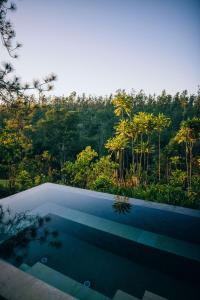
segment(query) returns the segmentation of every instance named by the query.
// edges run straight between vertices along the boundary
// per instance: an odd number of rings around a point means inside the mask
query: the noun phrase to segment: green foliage
[[[200,161],[199,119],[196,112],[200,111],[199,94],[190,96],[185,93],[179,93],[173,97],[165,92],[158,96],[147,96],[142,92],[137,94],[118,91],[114,97],[99,98],[95,97],[77,96],[75,92],[67,97],[54,97],[50,98],[42,97],[42,101],[38,102],[34,97],[13,99],[14,103],[12,107],[8,106],[3,103],[0,104],[0,178],[9,181],[5,191],[1,188],[3,196],[36,185],[49,181],[98,190],[124,195],[187,206],[197,207],[200,188],[199,181]]]
[[[104,156],[102,157],[94,163],[92,164],[91,169],[90,180],[95,179],[100,176],[106,176],[111,179],[114,178],[116,169],[117,169],[118,165],[118,164],[113,161],[112,161],[110,156]]]
[[[103,175],[101,175],[97,177],[89,186],[92,190],[94,190],[102,192],[112,192],[112,189],[113,185],[112,181],[109,176]]]
[[[115,109],[114,110],[115,115],[119,117],[120,116],[121,116],[123,120],[124,117],[124,113],[125,114],[130,117],[132,105],[132,98],[124,91],[118,91],[113,100],[112,101],[113,104]]]
[[[89,175],[90,175],[90,169],[92,162],[98,155],[90,146],[87,146],[84,150],[77,155],[77,160],[73,163],[69,161],[67,161],[62,169],[63,179],[65,183],[73,184],[83,188],[85,188],[87,184]]]
[[[29,173],[25,170],[21,170],[17,176],[16,181],[17,179],[17,182],[19,185],[20,190],[25,189],[26,189],[30,188],[33,184],[32,180]]]
[[[73,180],[74,184],[84,188],[87,186],[87,183],[90,172],[90,167],[92,162],[94,158],[98,156],[97,152],[96,152],[89,146],[87,146],[84,150],[77,155],[77,158],[75,162],[75,175]]]
[[[173,186],[178,186],[182,187],[186,186],[186,180],[187,176],[186,172],[178,169],[174,170],[176,171],[172,171],[170,178],[170,184]]]
[[[35,186],[42,184],[46,182],[51,182],[51,178],[48,176],[43,175],[45,174],[39,174],[41,175],[37,175],[35,176],[33,181],[34,185],[37,185]]]
[[[64,164],[64,165],[61,171],[62,173],[62,179],[64,183],[69,185],[72,184],[73,184],[73,182],[76,170],[75,169],[75,165],[74,163],[70,161],[66,161]]]
[[[90,147],[92,146],[87,146],[84,150],[77,155],[77,161],[76,159],[77,166],[82,167],[88,167],[94,158],[98,156],[97,152]]]
[[[129,197],[134,197],[140,199],[148,200],[156,202],[165,203],[174,205],[183,206],[194,208],[200,208],[200,201],[199,194],[192,192],[188,195],[188,193],[183,189],[179,186],[173,186],[170,184],[151,184],[144,186],[140,186],[136,188],[130,188],[116,187],[113,189],[113,193],[116,194],[125,195]]]

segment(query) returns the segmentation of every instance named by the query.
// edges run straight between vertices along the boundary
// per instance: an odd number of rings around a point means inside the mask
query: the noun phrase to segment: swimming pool
[[[30,242],[22,261],[15,261],[13,257],[7,260],[19,267],[23,264],[27,266],[27,271],[41,279],[45,280],[45,273],[54,270],[55,282],[62,275],[83,285],[85,281],[89,281],[91,289],[111,299],[113,298],[117,290],[121,290],[142,300],[145,290],[152,292],[168,299],[199,299],[200,257],[200,215],[198,211],[174,207],[137,200],[129,200],[125,211],[118,206],[112,195],[94,192],[52,184],[45,184],[2,200],[3,205],[8,205],[16,212],[29,209],[31,213],[49,217],[50,222],[45,225],[48,232],[57,232],[55,239],[59,242],[56,247],[50,243],[42,243],[38,238]]]

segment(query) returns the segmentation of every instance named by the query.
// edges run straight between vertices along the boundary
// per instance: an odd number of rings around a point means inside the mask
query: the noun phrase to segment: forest
[[[164,91],[159,95],[147,95],[142,91],[128,93],[124,90],[118,90],[115,94],[108,97],[97,97],[82,95],[78,95],[74,92],[65,97],[40,96],[39,101],[37,96],[19,97],[8,103],[0,103],[0,191],[1,197],[47,182],[57,183],[121,195],[154,201],[196,208],[200,208],[200,94],[200,90],[190,96],[186,90],[173,96]]]

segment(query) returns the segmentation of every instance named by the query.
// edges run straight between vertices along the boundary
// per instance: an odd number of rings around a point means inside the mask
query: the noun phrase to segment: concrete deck
[[[44,300],[77,300],[77,299],[57,289],[34,277],[28,274],[27,274],[11,265],[1,260],[0,261],[0,296],[10,300],[39,300],[37,299]]]

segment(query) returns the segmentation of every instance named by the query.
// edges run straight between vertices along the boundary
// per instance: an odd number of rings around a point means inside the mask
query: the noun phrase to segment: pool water
[[[97,197],[91,192],[81,194],[80,191],[59,189],[56,187],[55,191],[47,192],[48,203],[41,201],[37,207],[33,206],[33,212],[38,212],[49,217],[51,221],[46,225],[49,232],[58,232],[54,239],[60,243],[57,248],[48,243],[41,243],[37,238],[30,242],[23,260],[27,265],[32,266],[39,262],[83,284],[86,280],[91,283],[91,288],[111,298],[113,297],[118,289],[141,299],[146,290],[169,299],[194,300],[199,299],[200,259],[199,247],[200,243],[200,218],[194,216],[162,209],[136,204],[130,200],[131,207],[124,214],[116,211],[113,206],[114,200]],[[134,230],[144,232],[145,239],[132,238],[131,234]],[[13,257],[8,260],[18,267],[22,262],[16,262]],[[184,247],[191,246],[192,251],[182,251],[180,244]],[[151,242],[155,237],[162,240],[161,246],[157,243]],[[38,199],[37,194],[32,197]],[[46,198],[40,196],[40,200]],[[115,228],[119,228],[118,233]],[[24,203],[22,199],[20,204]],[[13,202],[15,206],[17,202]]]

